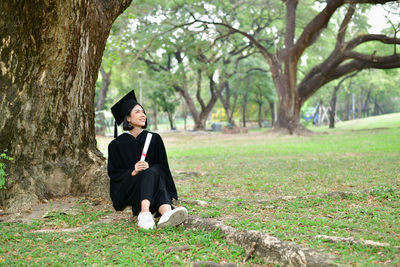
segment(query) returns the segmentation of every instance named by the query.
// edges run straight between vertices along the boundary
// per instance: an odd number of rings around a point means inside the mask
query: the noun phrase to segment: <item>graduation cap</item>
[[[111,111],[115,120],[114,131],[114,138],[118,137],[118,132],[117,128],[124,120],[124,119],[132,109],[132,108],[138,104],[137,101],[134,91],[135,90],[132,90],[111,107]]]

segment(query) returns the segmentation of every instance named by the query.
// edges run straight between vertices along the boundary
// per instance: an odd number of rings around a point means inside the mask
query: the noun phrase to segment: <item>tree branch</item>
[[[348,42],[346,46],[346,50],[350,50],[354,48],[363,43],[371,41],[379,41],[386,44],[400,44],[400,40],[395,38],[389,37],[385,35],[375,34],[367,34],[365,35],[361,35],[354,38]]]
[[[340,27],[337,37],[337,44],[335,45],[343,46],[344,41],[346,32],[348,27],[349,22],[350,22],[353,15],[355,11],[355,4],[350,4],[349,7],[345,16]]]
[[[343,3],[343,1],[337,0],[327,1],[326,7],[312,19],[304,29],[298,40],[294,46],[293,55],[295,57],[294,62],[297,62],[304,51],[311,43],[314,40],[320,35],[322,29],[326,27],[330,19],[333,14]]]
[[[246,73],[249,73],[253,71],[259,71],[268,73],[268,70],[265,70],[261,68],[252,68],[248,70],[247,69]]]
[[[394,2],[398,0],[345,0],[344,3],[351,4],[384,4],[390,2]]]
[[[351,51],[345,52],[345,54],[346,58],[350,58],[367,63],[371,63],[384,64],[398,63],[400,66],[400,54],[395,54],[388,56],[382,56],[376,57],[375,54],[376,50],[373,54],[369,55],[363,54],[357,52]]]
[[[196,22],[188,22],[190,23],[185,23],[177,25],[165,31],[158,34],[154,35],[146,45],[142,47],[136,56],[133,60],[132,62],[134,62],[141,57],[142,54],[152,45],[153,41],[160,37],[161,36],[174,30],[185,26],[189,26],[195,23]]]
[[[383,4],[389,2],[393,2],[397,0],[358,0],[331,0],[327,2],[326,7],[317,15],[314,18],[304,29],[294,47],[293,55],[296,63],[304,51],[320,34],[322,29],[326,27],[330,19],[333,14],[338,8],[344,4],[358,4],[356,3],[365,4]]]
[[[319,72],[312,76],[309,76],[309,78],[303,80],[299,85],[298,89],[299,95],[305,100],[310,96],[323,85],[328,83],[347,74],[360,70],[371,68],[380,69],[387,69],[396,68],[400,67],[400,55],[398,54],[392,55],[390,56],[374,57],[370,55],[364,55],[353,52],[350,54],[356,58],[349,62],[338,66],[332,71],[328,73],[330,74]]]
[[[207,21],[199,19],[197,19],[192,13],[192,17],[195,21],[196,22],[200,22],[205,24],[209,24],[222,26],[227,28],[231,30],[234,33],[238,33],[244,36],[257,47],[264,56],[264,57],[268,59],[272,57],[272,55],[268,52],[266,48],[259,43],[253,36],[247,33],[235,28],[230,25],[226,23],[221,22]]]
[[[286,2],[285,0],[286,6],[286,23],[285,44],[285,49],[290,50],[292,47],[294,43],[295,32],[296,24],[296,10],[298,1],[296,0],[287,0]]]

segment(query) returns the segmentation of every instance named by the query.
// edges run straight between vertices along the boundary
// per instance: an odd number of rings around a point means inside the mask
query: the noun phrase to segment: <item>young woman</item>
[[[160,135],[156,133],[152,133],[152,138],[146,156],[145,161],[140,161],[140,159],[148,131],[144,130],[147,126],[147,119],[146,114],[142,106],[137,103],[135,95],[132,91],[115,104],[111,110],[116,121],[115,126],[114,140],[108,145],[108,174],[110,178],[110,193],[114,208],[118,211],[123,209],[128,206],[132,206],[132,211],[134,216],[138,215],[138,227],[145,229],[153,229],[155,225],[154,219],[152,214],[156,213],[161,215],[157,227],[175,226],[181,224],[188,216],[187,210],[183,207],[173,208],[171,204],[173,198],[178,199],[176,188],[169,167],[166,153],[164,145]],[[117,137],[117,125],[123,123],[123,128],[126,132]]]

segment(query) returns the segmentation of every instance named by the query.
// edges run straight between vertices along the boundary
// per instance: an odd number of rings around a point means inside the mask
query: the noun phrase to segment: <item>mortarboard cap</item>
[[[132,90],[111,107],[111,111],[115,120],[114,131],[114,138],[118,137],[117,126],[119,125],[123,122],[125,117],[128,113],[134,106],[138,104],[137,101],[134,91],[135,90]]]

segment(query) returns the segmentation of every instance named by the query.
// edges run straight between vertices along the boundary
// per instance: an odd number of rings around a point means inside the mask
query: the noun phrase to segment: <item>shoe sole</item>
[[[157,228],[161,228],[168,227],[176,226],[182,223],[188,218],[188,214],[186,210],[182,209],[180,209],[178,210],[172,214],[168,221],[161,223],[157,225]]]

